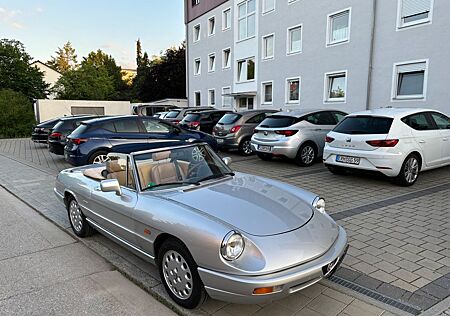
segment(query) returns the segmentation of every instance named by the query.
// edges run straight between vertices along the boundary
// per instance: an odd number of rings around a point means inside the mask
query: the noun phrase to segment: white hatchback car
[[[323,158],[324,163],[331,172],[339,174],[351,169],[357,169],[381,172],[387,176],[396,178],[399,184],[406,186],[414,184],[420,171],[450,165],[450,118],[442,113],[434,110],[411,108],[382,108],[354,113],[347,116],[326,136]]]

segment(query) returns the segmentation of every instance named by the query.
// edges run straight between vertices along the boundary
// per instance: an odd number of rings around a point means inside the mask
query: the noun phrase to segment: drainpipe
[[[373,62],[374,52],[375,36],[376,22],[377,4],[377,0],[373,0],[373,6],[372,10],[373,10],[371,25],[370,47],[369,55],[368,76],[367,85],[366,106],[366,110],[369,110],[370,106],[371,90],[372,75],[373,69]]]
[[[189,88],[189,63],[189,51],[188,46],[189,48],[188,28],[188,24],[186,20],[185,27],[185,39],[186,43],[185,50],[186,78],[186,96],[188,103],[188,108],[190,103]],[[188,5],[186,2],[186,6]]]

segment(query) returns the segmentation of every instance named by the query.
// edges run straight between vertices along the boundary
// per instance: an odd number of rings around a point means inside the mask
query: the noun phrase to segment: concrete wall
[[[131,114],[131,107],[130,102],[126,101],[95,101],[73,100],[45,100],[41,99],[36,101],[35,106],[35,113],[37,121],[40,122],[58,117],[67,116],[72,114],[71,107],[104,107],[104,115],[126,115]]]

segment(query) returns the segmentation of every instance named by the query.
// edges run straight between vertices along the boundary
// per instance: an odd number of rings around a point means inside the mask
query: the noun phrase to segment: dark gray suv
[[[259,125],[269,114],[278,112],[274,110],[250,110],[238,113],[234,112],[225,114],[219,121],[213,130],[213,134],[217,142],[220,149],[237,149],[243,155],[250,155],[253,153],[250,142],[252,136],[254,132],[255,127]]]

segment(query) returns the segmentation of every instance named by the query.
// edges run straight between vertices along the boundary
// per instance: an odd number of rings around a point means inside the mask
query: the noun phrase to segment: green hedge
[[[29,99],[21,93],[8,89],[0,90],[0,138],[9,138],[30,136],[35,120],[33,106]]]

